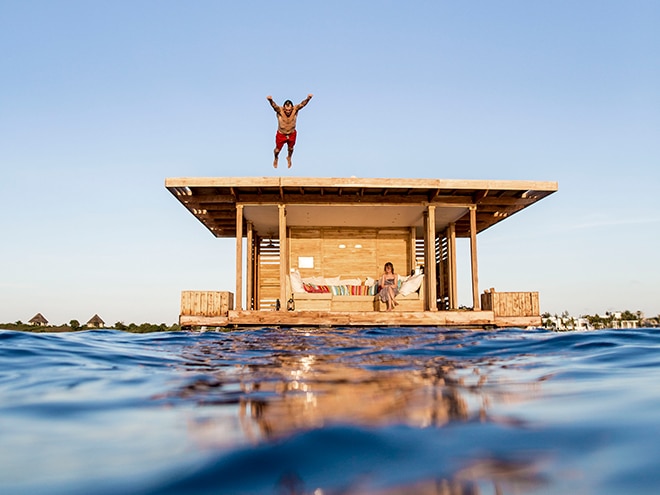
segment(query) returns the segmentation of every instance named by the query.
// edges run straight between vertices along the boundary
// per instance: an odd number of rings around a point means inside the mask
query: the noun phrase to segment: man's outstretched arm
[[[308,94],[307,98],[306,98],[297,105],[297,110],[301,109],[306,106],[313,96],[313,94]]]
[[[270,95],[266,97],[273,109],[277,112],[279,112],[280,108],[273,100],[272,95],[271,97]]]

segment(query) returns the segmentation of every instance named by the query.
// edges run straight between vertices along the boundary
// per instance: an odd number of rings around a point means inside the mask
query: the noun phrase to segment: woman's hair
[[[384,269],[386,272],[388,265],[391,269],[393,274],[394,272],[394,268],[392,263],[390,262],[386,262],[384,266]]]

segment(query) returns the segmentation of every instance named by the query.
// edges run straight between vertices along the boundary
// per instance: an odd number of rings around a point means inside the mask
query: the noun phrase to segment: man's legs
[[[273,167],[276,168],[278,167],[278,160],[280,149],[278,149],[277,146],[274,150],[274,158]]]
[[[282,134],[278,131],[276,134],[276,146],[274,150],[274,160],[273,164],[274,168],[277,168],[278,164],[279,153],[286,143],[288,150],[287,160],[289,169],[292,165],[292,156],[295,144],[297,132],[294,130],[291,134],[287,135]]]
[[[287,141],[287,137],[278,131],[276,133],[275,143],[276,145],[274,151],[274,158],[273,167],[277,169],[278,163],[279,153]]]
[[[287,161],[288,163],[288,168],[291,168],[292,164],[292,155],[294,150],[292,145],[289,142],[288,149]]]
[[[295,129],[287,138],[288,154],[287,156],[288,168],[291,168],[292,164],[292,157],[294,149],[295,143],[296,145],[297,132]]]

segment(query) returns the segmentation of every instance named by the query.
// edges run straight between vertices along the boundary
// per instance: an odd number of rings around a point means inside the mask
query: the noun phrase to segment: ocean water
[[[483,331],[390,327],[386,328],[238,329],[230,332],[133,334],[110,330],[55,334],[28,333],[0,330],[0,493],[5,494],[380,494],[655,494],[660,492],[660,330],[646,329],[556,333],[542,330]]]

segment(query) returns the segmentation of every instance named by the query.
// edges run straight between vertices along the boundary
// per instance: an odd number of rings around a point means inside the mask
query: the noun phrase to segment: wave
[[[652,433],[659,427],[660,400],[654,392],[660,369],[660,333],[653,329],[553,333],[542,329],[479,331],[433,328],[307,328],[297,329],[263,328],[225,332],[132,334],[109,329],[55,334],[0,330],[0,426],[5,461],[0,466],[0,484],[12,493],[133,493],[137,494],[234,493],[394,494],[399,493],[653,493],[660,485],[653,460],[660,454]]]

